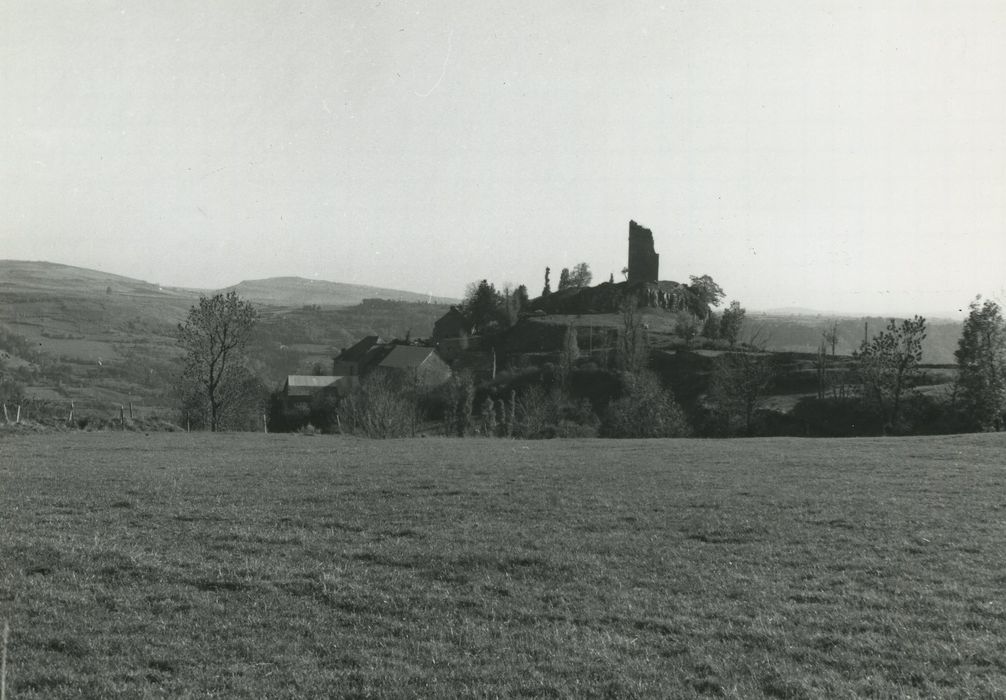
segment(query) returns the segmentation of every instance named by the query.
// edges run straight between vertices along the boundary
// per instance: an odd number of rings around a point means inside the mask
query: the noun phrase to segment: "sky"
[[[51,260],[169,285],[216,289],[242,280],[291,275],[460,297],[469,283],[483,278],[540,293],[545,272],[587,261],[599,282],[625,267],[630,218],[653,230],[662,280],[708,274],[750,311],[797,307],[832,313],[960,317],[974,295],[1006,301],[1006,3],[965,0],[612,2],[295,2],[174,0],[170,3],[7,1],[0,5],[0,259]]]

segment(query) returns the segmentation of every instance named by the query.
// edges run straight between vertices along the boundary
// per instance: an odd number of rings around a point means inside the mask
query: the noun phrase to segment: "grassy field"
[[[1006,435],[871,440],[595,441],[522,442],[436,439],[380,442],[328,437],[98,433],[0,437],[0,618],[10,622],[7,683],[10,698],[182,696],[645,696],[808,697],[893,696],[1006,696]]]

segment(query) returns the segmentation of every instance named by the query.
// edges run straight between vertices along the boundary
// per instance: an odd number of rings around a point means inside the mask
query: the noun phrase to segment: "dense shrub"
[[[965,408],[957,403],[949,396],[934,396],[926,394],[913,394],[905,400],[904,413],[904,421],[907,432],[918,435],[950,434],[972,431],[973,425]]]
[[[414,396],[403,390],[384,374],[376,373],[369,376],[348,395],[339,402],[338,414],[340,427],[343,432],[374,438],[390,438],[414,435],[418,424],[418,418]]]
[[[556,437],[559,420],[559,403],[557,391],[549,392],[537,385],[532,385],[518,395],[516,401],[516,423],[513,431],[517,437],[533,439]]]
[[[569,373],[567,384],[568,391],[571,397],[578,400],[587,399],[593,408],[601,412],[605,409],[610,401],[620,395],[622,388],[621,379],[619,373],[599,367],[592,362],[586,362]]]
[[[228,381],[219,388],[218,395],[227,401],[218,407],[215,428],[219,430],[240,431],[260,431],[262,427],[262,416],[270,411],[270,394],[260,378],[242,366],[233,366],[226,372]],[[191,429],[200,430],[214,428],[212,410],[204,393],[194,389],[190,383],[182,382],[177,388],[180,407],[178,423]]]
[[[449,381],[444,384],[440,392],[443,402],[443,421],[445,434],[463,437],[473,431],[475,427],[473,417],[476,393],[473,377],[469,372],[461,372],[451,377]]]
[[[8,376],[4,376],[0,378],[0,402],[10,405],[16,405],[21,403],[24,399],[24,389],[21,383]]]
[[[818,437],[844,437],[878,435],[882,433],[883,417],[878,411],[864,404],[858,397],[830,398],[804,397],[798,401],[792,412],[793,417],[803,428],[804,435]]]
[[[630,438],[680,437],[691,433],[686,417],[670,391],[661,386],[659,379],[649,371],[623,375],[623,395],[609,404],[600,427],[600,434],[605,437]]]
[[[840,398],[823,398],[807,397],[800,400],[791,414],[796,433],[816,437],[834,437],[875,436],[887,433],[906,435],[943,434],[963,432],[967,430],[966,414],[948,397],[940,397],[914,393],[905,397],[902,414],[896,426],[885,426],[884,415],[876,408],[861,401],[858,397]]]

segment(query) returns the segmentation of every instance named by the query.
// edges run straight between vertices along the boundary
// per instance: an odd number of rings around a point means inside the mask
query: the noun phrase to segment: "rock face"
[[[628,281],[630,285],[637,283],[656,283],[659,278],[659,256],[654,249],[652,231],[630,220],[629,225],[628,274]]]

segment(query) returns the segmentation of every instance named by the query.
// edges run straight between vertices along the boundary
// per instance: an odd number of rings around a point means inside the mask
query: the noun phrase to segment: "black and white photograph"
[[[0,700],[83,698],[1006,698],[1006,3],[1001,0],[641,0],[637,2],[360,0],[4,0],[0,19]]]

